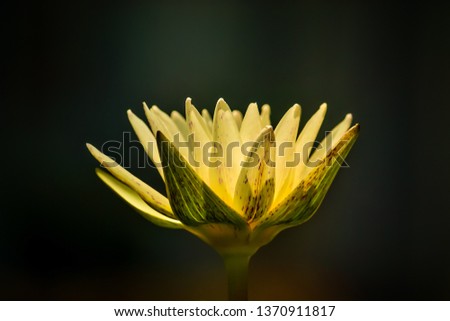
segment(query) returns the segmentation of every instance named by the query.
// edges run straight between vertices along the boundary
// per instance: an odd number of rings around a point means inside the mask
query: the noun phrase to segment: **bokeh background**
[[[324,100],[330,105],[323,130],[330,129],[349,111],[361,125],[361,136],[348,157],[349,168],[341,170],[317,215],[305,225],[284,232],[256,254],[251,264],[250,298],[272,300],[450,300],[450,212],[448,204],[449,152],[450,33],[449,6],[434,6],[424,1],[416,5],[354,1],[303,1],[267,5],[233,0],[216,4],[207,1],[186,3],[139,1],[41,1],[1,4],[2,44],[2,180],[0,226],[0,299],[69,300],[219,300],[227,298],[225,275],[220,257],[198,239],[185,232],[159,228],[144,220],[99,181],[93,172],[98,163],[86,152],[85,141],[98,146],[110,139],[120,140],[124,131],[132,131],[125,113],[129,107],[142,117],[141,101],[159,105],[163,110],[182,109],[188,95],[197,106],[212,109],[220,96],[234,108],[244,109],[249,102],[270,103],[273,109],[273,121],[278,121],[285,110],[297,101],[303,108],[303,125]],[[132,170],[161,191],[165,190],[154,169]]]

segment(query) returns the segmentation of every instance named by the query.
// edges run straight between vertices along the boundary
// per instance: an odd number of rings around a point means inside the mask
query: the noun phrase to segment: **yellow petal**
[[[186,114],[189,131],[189,155],[188,159],[191,166],[195,169],[199,176],[203,179],[205,183],[209,185],[209,168],[205,162],[204,157],[204,151],[208,150],[208,147],[211,143],[212,137],[203,118],[192,104],[189,97],[186,101]]]
[[[242,156],[240,146],[241,146],[239,130],[230,110],[225,108],[224,109],[217,105],[215,113],[213,127],[213,139],[215,152],[222,156],[211,159],[210,176],[211,186],[224,201],[231,202],[240,170],[240,164]]]
[[[203,109],[202,112],[202,116],[208,129],[209,129],[210,133],[212,133],[212,127],[213,121],[210,114],[209,113],[207,109]]]
[[[240,130],[241,141],[244,143],[250,141],[254,141],[263,128],[257,105],[256,103],[251,103],[248,108],[243,119],[242,124]]]
[[[274,142],[274,134],[272,126],[268,126],[262,129],[255,142],[253,142],[248,146],[243,145],[243,149],[247,152],[241,166],[241,170],[236,185],[233,203],[235,208],[250,222],[259,218],[269,209],[273,199],[275,180],[275,168],[274,157],[275,153]]]
[[[220,110],[225,112],[226,111],[230,111],[231,113],[231,110],[229,106],[225,101],[223,98],[219,98],[217,102],[215,107],[214,114],[214,119],[217,118],[217,114]],[[214,121],[213,119],[213,123],[214,125]]]
[[[145,151],[152,161],[163,179],[164,177],[158,150],[155,137],[153,135],[147,125],[130,110],[127,111],[129,120],[135,132]]]
[[[171,118],[177,127],[180,132],[181,132],[185,139],[187,139],[189,132],[186,120],[178,111],[172,111],[171,116]]]
[[[296,104],[288,110],[278,124],[275,130],[276,148],[276,173],[274,204],[277,203],[278,198],[282,199],[285,195],[280,192],[283,186],[290,183],[292,176],[289,171],[290,169],[289,164],[294,161],[295,144],[298,131],[301,113],[300,105]]]
[[[113,177],[113,176],[99,169],[96,169],[96,173],[100,179],[129,204],[136,210],[145,218],[157,225],[164,227],[178,229],[184,228],[183,224],[179,221],[175,219],[166,216],[158,212],[143,201],[141,197],[133,190]]]
[[[157,131],[160,131],[173,142],[186,142],[187,139],[178,128],[174,121],[166,114],[160,110],[157,106],[153,106],[149,109],[147,105],[143,102],[145,113],[153,133],[156,136]],[[189,152],[187,147],[180,147],[180,153],[185,157],[187,157]],[[178,147],[179,147],[179,144],[174,144]]]
[[[290,188],[289,192],[297,185],[300,183],[306,168],[311,150],[312,150],[316,138],[325,116],[327,108],[327,104],[322,104],[319,109],[308,121],[305,125],[300,134],[297,140],[296,145],[296,153],[300,155],[300,160],[299,164],[292,168],[290,175],[293,175],[293,179]]]
[[[145,113],[152,129],[152,130],[155,135],[157,131],[161,131],[167,135],[167,137],[173,141],[176,134],[182,134],[174,122],[171,117],[161,110],[155,105],[150,108],[144,103],[144,107]]]
[[[191,98],[187,98],[185,102],[186,118],[187,124],[189,129],[189,133],[193,133],[192,132],[189,127],[189,123],[190,119],[191,116],[195,116],[197,122],[201,125],[202,129],[210,139],[212,138],[212,134],[209,130],[207,125],[204,119],[198,111],[198,109],[192,104],[192,100]]]
[[[230,108],[223,98],[220,98],[217,102],[214,112],[212,128],[212,135],[213,147],[211,151],[218,154],[210,159],[211,164],[209,173],[210,177],[210,186],[224,201],[229,202],[232,200],[228,191],[226,179],[226,169],[223,163],[226,158],[226,150],[227,144],[222,141],[226,140],[228,136],[224,136],[224,131],[226,127],[231,125],[229,124],[223,124],[224,118],[224,112],[232,110]],[[236,126],[234,125],[230,130],[234,130]]]
[[[271,111],[270,107],[268,104],[264,104],[261,109],[261,122],[263,127],[271,125],[270,117]]]
[[[241,128],[241,124],[242,124],[243,117],[242,113],[238,110],[233,110],[232,113],[233,117],[235,120],[236,124],[239,130]]]
[[[327,134],[327,135],[321,142],[314,151],[309,159],[309,163],[315,163],[323,159],[330,150],[336,146],[341,138],[350,127],[352,120],[352,114],[347,114],[343,120],[339,124],[334,127],[332,131]]]
[[[100,151],[90,144],[86,144],[88,149],[101,165],[117,178],[139,194],[140,197],[152,207],[156,210],[170,217],[174,217],[171,207],[167,198],[130,173],[109,157],[100,152]]]

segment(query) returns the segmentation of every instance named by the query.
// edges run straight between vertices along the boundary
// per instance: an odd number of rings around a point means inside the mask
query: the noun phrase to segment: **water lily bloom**
[[[164,227],[187,230],[214,248],[224,259],[229,275],[230,298],[237,299],[246,299],[246,271],[250,257],[262,246],[268,243],[282,230],[305,223],[316,212],[341,165],[358,136],[359,124],[351,127],[352,117],[349,113],[318,145],[314,144],[328,107],[323,103],[318,110],[306,123],[298,135],[301,109],[297,103],[289,109],[274,129],[270,121],[270,107],[265,105],[259,110],[255,102],[249,105],[244,116],[238,111],[232,110],[223,99],[219,99],[212,118],[206,109],[200,113],[187,98],[185,117],[175,111],[168,115],[155,106],[149,109],[144,102],[144,108],[150,127],[129,110],[127,117],[149,157],[155,165],[165,183],[167,196],[162,195],[88,143],[89,150],[108,172],[98,169],[97,176],[147,219],[156,224]]]

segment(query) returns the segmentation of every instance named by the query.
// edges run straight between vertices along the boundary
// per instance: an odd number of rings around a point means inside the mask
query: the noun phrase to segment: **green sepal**
[[[318,166],[314,168],[302,182],[279,204],[265,215],[260,221],[255,224],[255,228],[263,228],[276,225],[283,225],[287,227],[299,225],[310,219],[319,207],[344,160],[358,137],[359,131],[359,124],[356,124],[345,133],[339,142],[328,154],[321,162]]]
[[[164,172],[167,194],[172,209],[179,220],[189,226],[196,226],[204,224],[219,223],[230,224],[239,229],[246,228],[247,224],[242,217],[216,195],[199,176],[185,159],[181,155],[178,150],[161,132],[157,132],[157,141]]]

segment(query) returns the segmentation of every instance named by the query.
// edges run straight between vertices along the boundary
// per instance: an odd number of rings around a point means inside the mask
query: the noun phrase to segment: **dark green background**
[[[85,141],[98,146],[108,140],[122,138],[122,131],[132,131],[125,113],[129,107],[142,117],[141,101],[159,105],[163,110],[183,109],[185,97],[190,96],[196,105],[211,110],[220,96],[234,108],[244,109],[249,102],[271,103],[274,121],[278,121],[285,110],[297,101],[303,108],[302,125],[324,100],[330,106],[323,130],[329,129],[349,111],[361,125],[361,134],[348,159],[351,168],[341,170],[317,215],[304,226],[286,231],[258,252],[251,264],[250,299],[397,300],[450,299],[450,283],[448,181],[448,137],[450,77],[450,8],[424,3],[418,6],[340,1],[309,1],[272,5],[228,1],[220,6],[201,1],[182,4],[141,1],[94,1],[84,4],[77,1],[34,1],[2,5],[2,93],[1,97],[2,177],[0,228],[0,299],[78,299],[121,300],[226,299],[225,277],[220,257],[200,241],[186,232],[161,229],[142,219],[99,181],[93,172],[98,163],[86,152]],[[154,169],[132,171],[162,191],[162,183]]]

